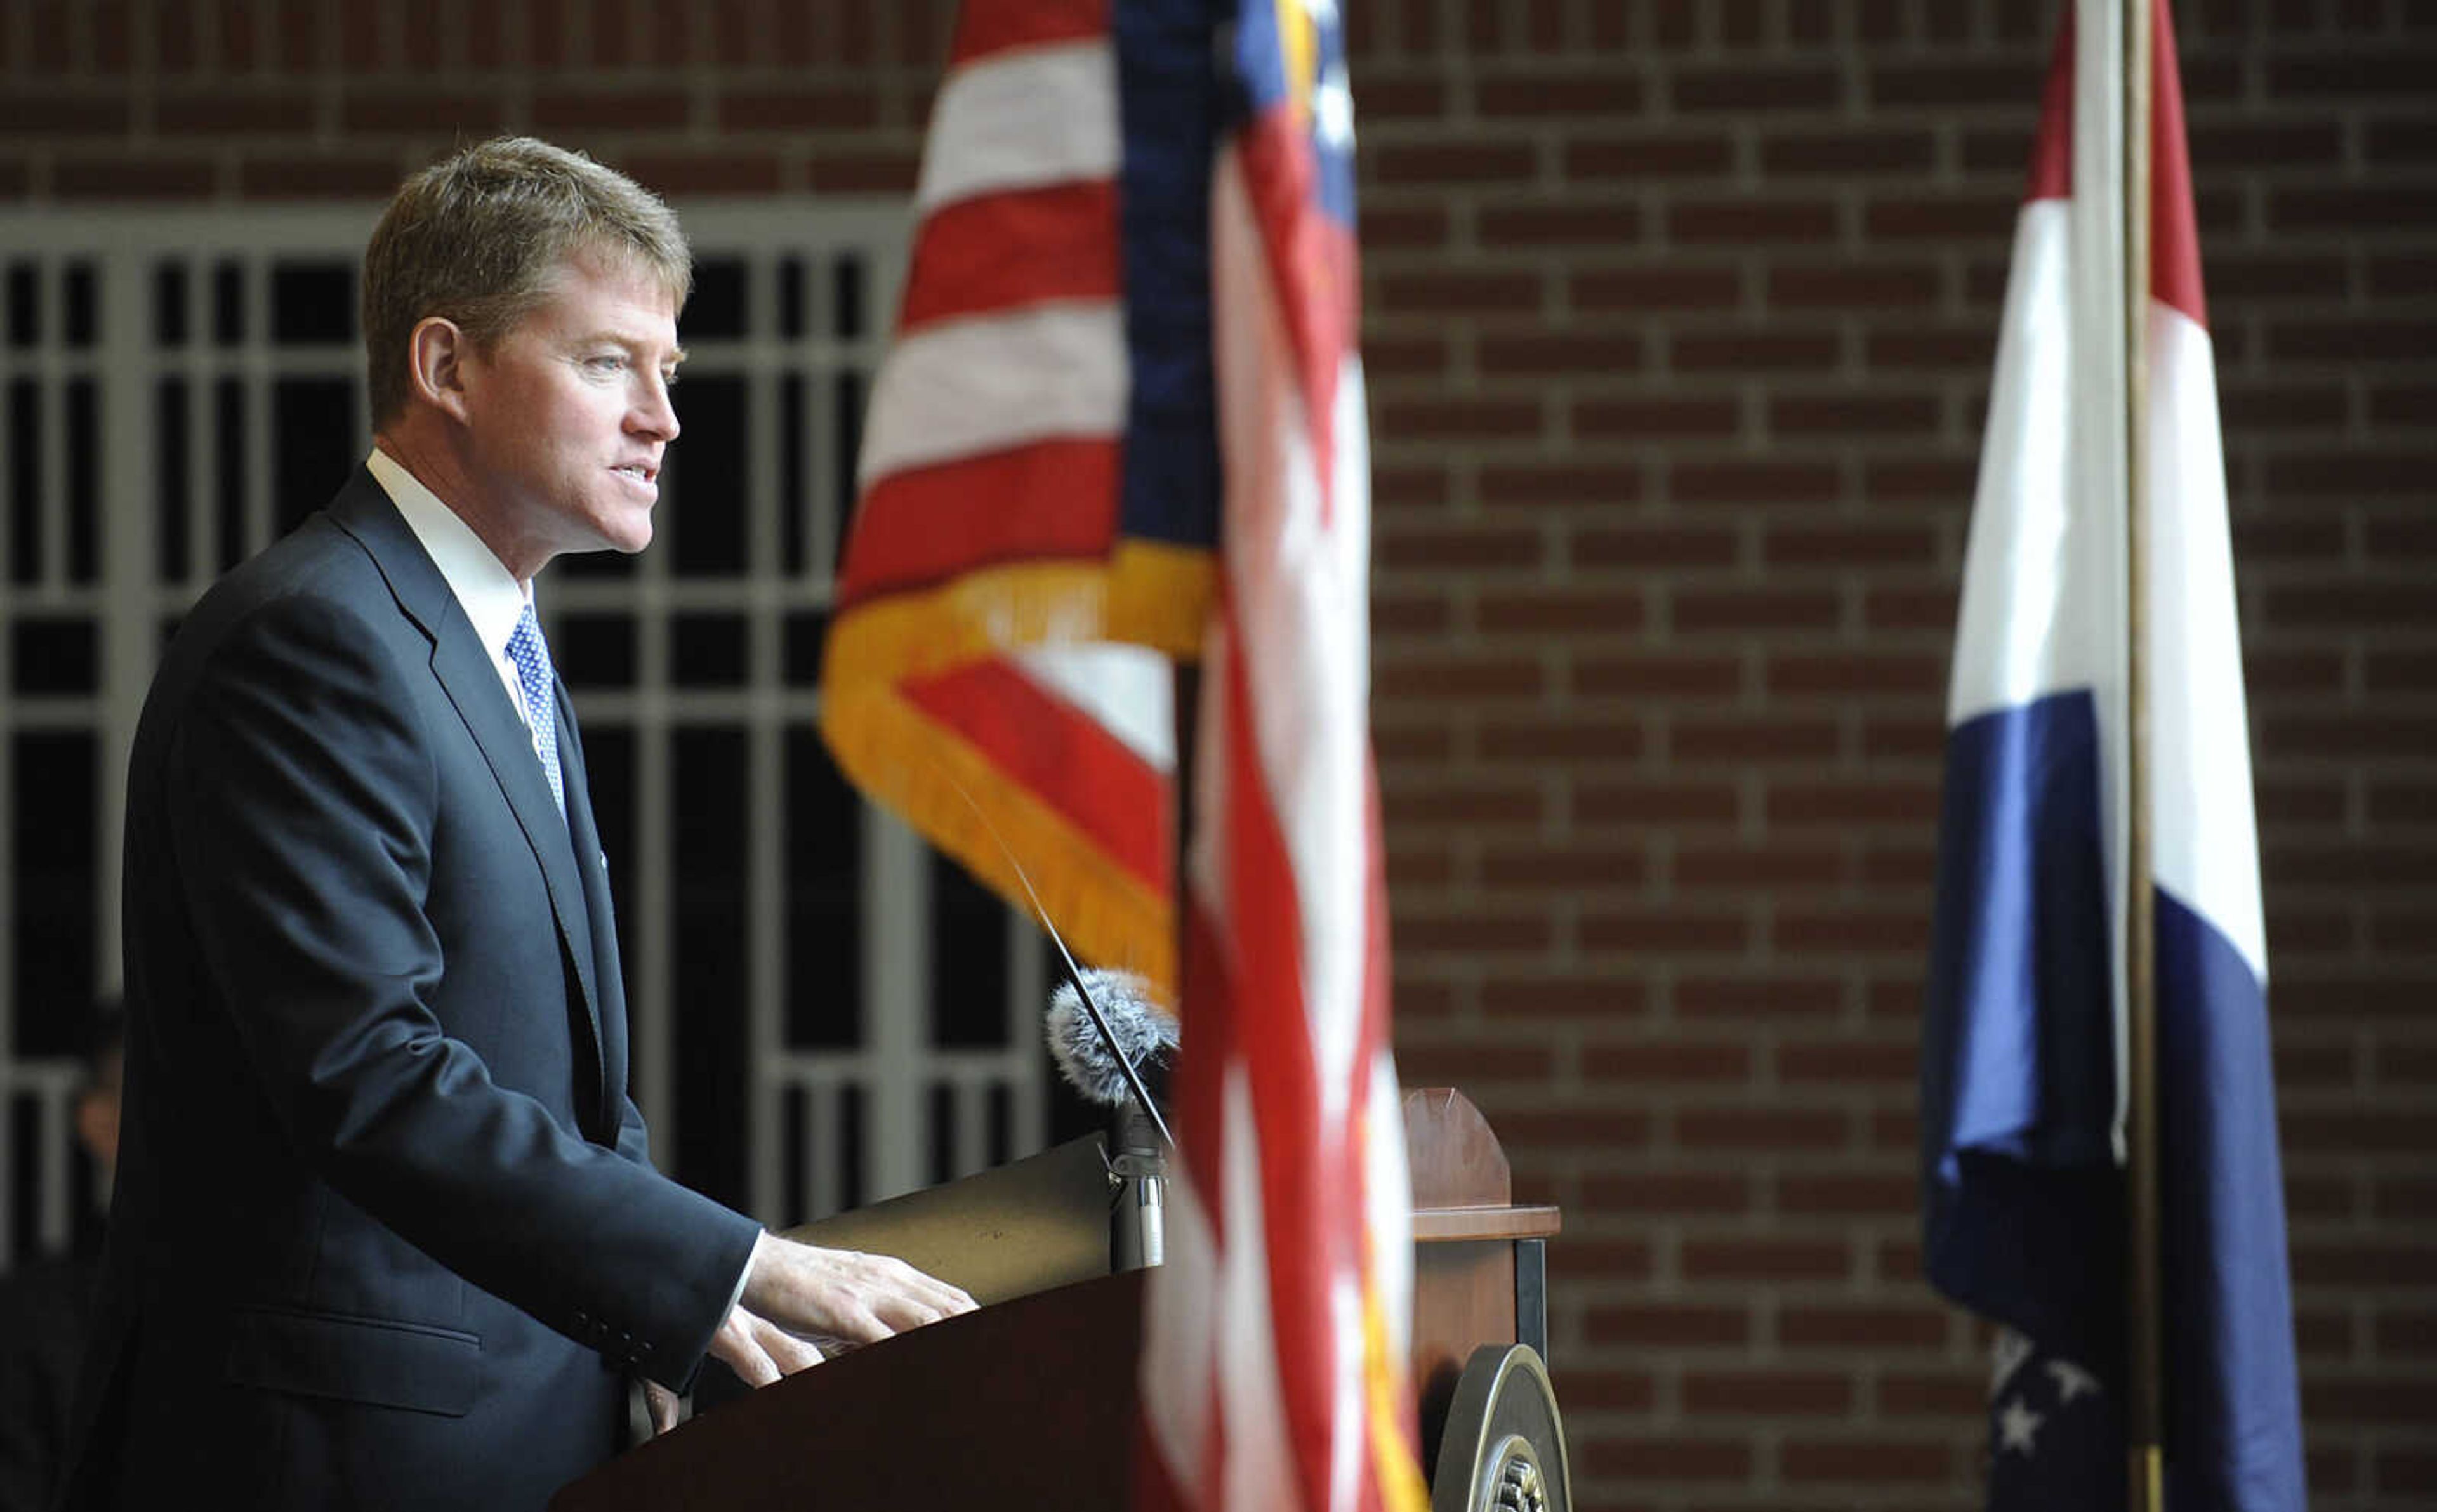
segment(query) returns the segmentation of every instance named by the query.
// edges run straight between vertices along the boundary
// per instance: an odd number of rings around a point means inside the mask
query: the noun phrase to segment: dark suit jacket
[[[628,1084],[625,1012],[607,885],[570,706],[558,690],[564,820],[500,677],[438,570],[370,474],[360,471],[328,509],[215,586],[188,617],[158,671],[133,743],[125,822],[125,988],[130,1032],[121,1158],[94,1347],[87,1359],[69,1505],[213,1504],[254,1507],[538,1508],[552,1489],[613,1453],[624,1416],[624,1371],[682,1386],[702,1357],[758,1231],[755,1224],[653,1173]]]

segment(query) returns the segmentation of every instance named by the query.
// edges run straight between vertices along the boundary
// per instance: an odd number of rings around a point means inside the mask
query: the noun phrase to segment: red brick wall
[[[1981,404],[2054,0],[1351,0],[1377,465],[1377,731],[1391,831],[1405,1072],[1468,1087],[1503,1132],[1526,1194],[1565,1204],[1568,1235],[1553,1247],[1552,1350],[1587,1508],[1964,1506],[1977,1473],[1983,1341],[1917,1277],[1913,1051],[1927,922],[1944,673]],[[2248,644],[2311,1477],[2320,1508],[2400,1508],[2437,1489],[2437,9],[2414,0],[2187,0],[2179,9]],[[671,194],[902,190],[948,25],[940,7],[760,0],[443,0],[432,6],[0,0],[0,195],[26,203],[372,195],[456,136],[528,127],[618,160]]]

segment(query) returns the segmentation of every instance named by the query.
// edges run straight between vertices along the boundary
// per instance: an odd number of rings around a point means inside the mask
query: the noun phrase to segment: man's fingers
[[[645,1381],[645,1393],[656,1433],[668,1433],[677,1425],[680,1409],[680,1400],[676,1394],[656,1382]]]
[[[926,1275],[896,1258],[805,1245],[764,1235],[748,1270],[747,1302],[754,1311],[798,1337],[831,1337],[852,1344],[867,1344],[973,1309],[974,1302],[962,1289]]]
[[[757,1320],[756,1340],[780,1374],[791,1374],[822,1363],[824,1355],[816,1346],[763,1320]]]
[[[709,1351],[727,1365],[747,1386],[757,1388],[777,1382],[782,1372],[758,1339],[756,1326],[763,1321],[740,1306],[733,1309],[713,1335]]]

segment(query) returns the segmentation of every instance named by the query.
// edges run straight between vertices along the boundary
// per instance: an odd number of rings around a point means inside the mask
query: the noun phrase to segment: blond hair
[[[360,304],[371,414],[377,428],[398,417],[409,394],[411,333],[427,317],[446,317],[484,352],[548,298],[556,276],[570,262],[592,259],[654,279],[680,307],[691,289],[693,258],[675,216],[657,195],[587,156],[531,137],[500,137],[463,149],[411,176],[396,193],[366,247]]]

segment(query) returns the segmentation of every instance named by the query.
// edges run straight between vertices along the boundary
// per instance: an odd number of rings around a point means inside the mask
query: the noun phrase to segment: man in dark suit
[[[610,898],[573,715],[532,614],[533,577],[558,553],[646,546],[663,451],[679,430],[669,394],[691,260],[672,214],[629,180],[547,144],[514,138],[469,148],[408,181],[368,246],[362,298],[377,450],[327,509],[213,588],[188,616],[156,676],[131,752],[126,837],[127,1107],[116,1196],[70,1505],[227,1504],[252,1507],[531,1508],[618,1448],[629,1377],[647,1381],[661,1422],[708,1351],[755,1385],[818,1360],[810,1339],[869,1340],[971,1307],[964,1294],[891,1260],[795,1245],[654,1172],[628,1086],[628,1038]]]

